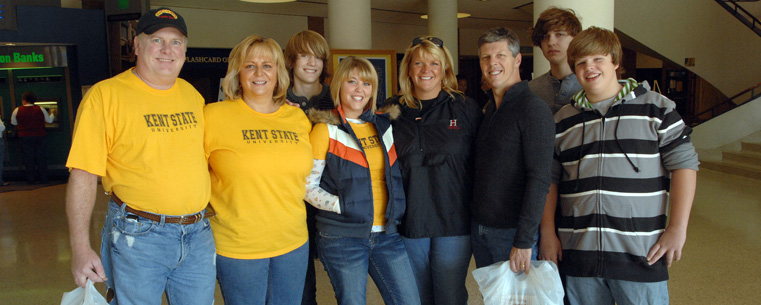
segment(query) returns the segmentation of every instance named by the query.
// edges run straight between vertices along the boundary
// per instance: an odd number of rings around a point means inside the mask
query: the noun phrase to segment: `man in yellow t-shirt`
[[[97,282],[107,281],[107,287],[115,293],[112,304],[144,304],[160,302],[164,291],[172,304],[211,304],[214,299],[216,269],[214,265],[215,247],[205,209],[210,196],[210,182],[203,146],[204,117],[202,97],[190,84],[177,77],[184,63],[187,40],[187,28],[182,17],[167,7],[148,11],[140,18],[134,43],[137,57],[136,67],[95,85],[88,91],[79,107],[67,167],[71,169],[66,202],[72,251],[72,272],[76,283],[84,288],[87,279]],[[92,248],[88,237],[98,176],[102,177],[104,189],[112,195],[102,232],[101,259]]]

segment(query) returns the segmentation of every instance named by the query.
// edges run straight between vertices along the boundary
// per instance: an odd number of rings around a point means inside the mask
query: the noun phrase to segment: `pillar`
[[[328,34],[329,44],[332,49],[372,49],[371,0],[328,0]]]
[[[457,0],[428,0],[428,29],[429,35],[443,39],[445,45],[452,55],[454,73],[458,74],[459,52],[457,6]]]

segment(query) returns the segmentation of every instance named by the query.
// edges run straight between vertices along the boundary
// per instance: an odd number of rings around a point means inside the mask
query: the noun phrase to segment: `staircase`
[[[761,22],[752,14],[739,5],[737,2],[755,2],[759,0],[715,0],[715,1],[733,15],[740,21],[757,34],[761,37]]]
[[[761,180],[761,133],[745,138],[739,142],[739,150],[733,145],[724,146],[721,152],[718,160],[708,158],[709,153],[705,154],[706,158],[701,157],[701,168],[715,170],[730,174]]]

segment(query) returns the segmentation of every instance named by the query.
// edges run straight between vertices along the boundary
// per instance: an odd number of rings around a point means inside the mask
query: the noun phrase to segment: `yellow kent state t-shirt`
[[[129,70],[111,78],[98,83],[89,90],[79,106],[73,135],[72,144],[66,166],[83,170],[102,177],[105,191],[112,191],[129,206],[136,209],[164,215],[184,215],[198,212],[205,208],[208,203],[210,191],[208,167],[205,159],[203,143],[204,120],[203,115],[204,99],[186,80],[178,79],[170,89],[158,90],[146,85]]]
[[[309,135],[312,125],[300,108],[284,105],[274,112],[267,114],[254,111],[241,99],[208,104],[205,109],[206,126],[205,147],[211,174],[211,205],[218,215],[211,220],[218,255],[238,259],[255,259],[275,257],[290,252],[307,242],[306,213],[304,200],[306,189],[306,179],[313,166]]]
[[[385,161],[381,141],[373,124],[371,123],[358,124],[350,122],[350,125],[359,140],[366,157],[370,172],[372,184],[374,217],[373,222],[373,226],[385,226],[386,222],[385,213],[388,200],[388,194],[385,179]],[[328,126],[323,123],[315,125],[310,137],[313,147],[313,154],[315,159],[325,160],[329,146],[329,133]],[[339,144],[351,146],[351,143],[343,143]]]

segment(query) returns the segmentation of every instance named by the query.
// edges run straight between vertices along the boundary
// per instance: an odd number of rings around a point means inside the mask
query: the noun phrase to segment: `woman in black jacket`
[[[481,114],[476,102],[458,90],[451,56],[440,38],[432,37],[417,37],[406,51],[400,66],[400,78],[401,95],[390,98],[387,102],[388,106],[399,105],[402,111],[401,116],[392,122],[398,157],[401,167],[407,203],[407,209],[401,230],[415,275],[422,304],[467,304],[467,291],[465,281],[471,256],[470,235],[470,218],[468,201],[471,197],[472,159],[471,143],[475,137]]]

